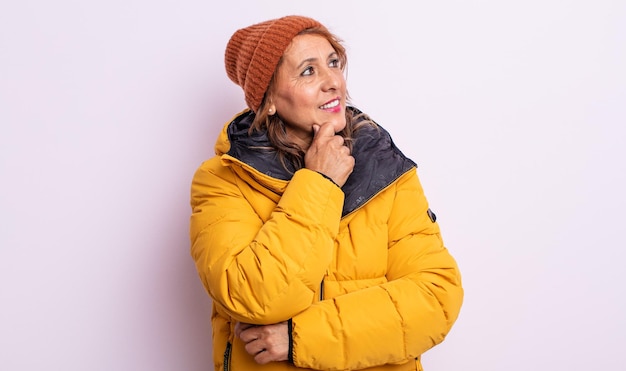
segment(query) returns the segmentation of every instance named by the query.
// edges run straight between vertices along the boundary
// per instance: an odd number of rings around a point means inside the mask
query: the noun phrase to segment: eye
[[[341,63],[339,59],[338,58],[334,58],[329,61],[329,67],[333,68],[337,68],[341,66]]]
[[[314,68],[311,66],[307,66],[301,74],[303,76],[309,76],[313,74],[314,72]]]

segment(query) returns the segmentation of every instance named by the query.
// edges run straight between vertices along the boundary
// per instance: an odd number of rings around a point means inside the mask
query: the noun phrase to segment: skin
[[[283,56],[283,62],[276,71],[277,77],[275,86],[270,87],[268,111],[269,115],[278,114],[285,124],[288,138],[305,150],[305,167],[328,176],[340,187],[344,185],[354,166],[355,161],[341,136],[336,134],[345,128],[346,92],[346,82],[335,51],[326,39],[317,35],[300,35],[295,37]],[[260,364],[288,360],[289,338],[287,321],[270,325],[255,325],[244,323],[237,323],[235,327],[235,335],[245,343],[245,349]],[[336,100],[340,106],[330,107],[321,107]]]
[[[270,88],[268,111],[271,114],[278,114],[285,124],[288,138],[305,150],[305,167],[326,175],[340,186],[344,185],[354,166],[354,160],[342,137],[335,134],[345,128],[346,93],[346,82],[335,50],[325,38],[317,35],[301,35],[295,37],[284,53],[282,64],[278,67],[276,84]],[[322,108],[322,106],[337,99],[340,105],[333,108]]]
[[[239,337],[245,344],[245,350],[254,357],[255,362],[259,364],[265,364],[276,361],[288,361],[289,340],[287,321],[274,324],[261,326],[238,322],[235,327],[235,336]]]

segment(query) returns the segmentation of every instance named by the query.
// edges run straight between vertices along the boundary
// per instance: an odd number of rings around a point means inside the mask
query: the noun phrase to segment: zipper
[[[324,281],[323,278],[320,284],[320,288],[319,301],[323,301],[324,299]]]
[[[230,360],[231,356],[232,344],[229,342],[227,342],[226,347],[224,354],[224,359],[223,370],[225,371],[229,371],[230,367]]]
[[[341,218],[342,220],[346,218],[354,213],[358,210],[365,206],[370,200],[374,198],[378,195],[386,190],[400,178],[413,169],[417,167],[415,165],[402,172],[387,183],[387,185],[373,194],[368,197],[363,201],[354,209],[343,215],[343,210]]]

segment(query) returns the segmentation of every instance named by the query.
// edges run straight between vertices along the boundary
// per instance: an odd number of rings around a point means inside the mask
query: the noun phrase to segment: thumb
[[[313,127],[313,133],[314,137],[316,136],[319,131],[320,127],[318,124],[313,124],[312,129]]]

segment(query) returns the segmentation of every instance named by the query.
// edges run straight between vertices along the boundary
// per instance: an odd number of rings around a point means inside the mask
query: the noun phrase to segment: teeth
[[[327,109],[335,107],[338,105],[339,105],[339,100],[333,100],[333,101],[319,107],[322,109]]]

